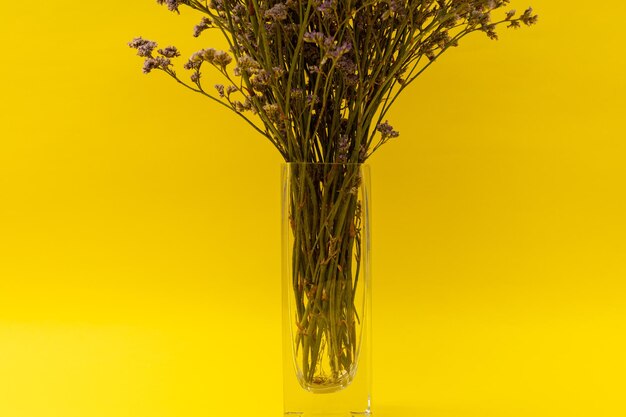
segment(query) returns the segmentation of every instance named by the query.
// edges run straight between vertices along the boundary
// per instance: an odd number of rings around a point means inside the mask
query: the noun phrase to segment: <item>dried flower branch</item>
[[[210,0],[156,0],[178,14],[183,5],[204,15],[192,33],[196,38],[209,29],[221,31],[230,46],[228,52],[209,48],[195,52],[182,67],[190,72],[188,82],[174,72],[172,61],[181,55],[173,45],[159,50],[155,42],[136,37],[129,44],[144,61],[143,72],[163,71],[182,85],[232,110],[272,143],[288,162],[322,163],[326,165],[296,165],[290,174],[290,222],[293,235],[293,290],[296,308],[294,344],[306,388],[341,389],[348,384],[356,371],[358,351],[356,289],[359,281],[361,253],[361,202],[358,191],[361,184],[359,165],[381,146],[400,134],[384,119],[397,97],[443,54],[470,33],[481,32],[495,41],[499,25],[514,28],[536,24],[537,16],[530,7],[520,14],[502,10],[509,4],[509,0]],[[209,90],[202,84],[208,69],[215,71],[224,79]]]
[[[192,33],[196,37],[211,27],[222,31],[230,46],[229,52],[205,49],[192,55],[184,67],[192,72],[188,82],[179,77],[173,69],[171,59],[180,56],[175,48],[159,50],[160,56],[153,57],[156,43],[138,37],[129,43],[145,61],[144,72],[161,70],[192,90],[211,98],[234,111],[272,142],[287,161],[330,162],[346,159],[351,162],[362,162],[384,143],[399,134],[387,135],[382,122],[397,96],[442,54],[470,33],[483,32],[491,39],[497,39],[497,27],[503,24],[511,28],[536,24],[537,16],[530,7],[519,15],[513,10],[504,12],[500,20],[492,19],[496,12],[508,5],[509,0],[301,0],[213,0],[209,3],[196,0],[156,0],[178,14],[182,5],[204,14]],[[204,64],[209,64],[225,77],[232,93],[213,95],[205,90],[202,83]],[[237,63],[231,74],[227,68],[233,59]],[[244,112],[256,115],[253,122]],[[234,99],[235,92],[242,97]]]

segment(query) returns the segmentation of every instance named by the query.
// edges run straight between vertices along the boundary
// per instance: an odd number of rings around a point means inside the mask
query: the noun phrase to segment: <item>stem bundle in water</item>
[[[294,312],[294,347],[299,377],[303,386],[311,391],[332,391],[347,386],[355,376],[358,360],[360,333],[359,329],[360,319],[355,304],[359,298],[357,292],[359,280],[361,255],[361,203],[359,199],[359,190],[361,181],[359,164],[293,164],[290,179],[290,223],[293,236],[292,259],[292,284]]]

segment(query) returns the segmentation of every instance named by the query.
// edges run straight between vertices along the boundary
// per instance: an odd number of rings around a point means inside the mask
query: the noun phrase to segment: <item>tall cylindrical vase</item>
[[[287,163],[282,169],[283,348],[284,415],[315,416],[346,416],[369,415],[371,403],[371,349],[370,180],[369,167],[362,164]]]

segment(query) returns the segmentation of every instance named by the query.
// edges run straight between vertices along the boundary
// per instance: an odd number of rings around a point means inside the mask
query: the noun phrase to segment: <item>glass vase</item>
[[[286,163],[282,170],[282,233],[283,359],[284,415],[311,416],[354,416],[370,414],[371,400],[371,351],[370,180],[369,167],[361,164]]]

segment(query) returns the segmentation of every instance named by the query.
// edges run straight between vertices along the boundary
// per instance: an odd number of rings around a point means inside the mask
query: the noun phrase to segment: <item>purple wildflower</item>
[[[163,5],[163,4],[167,5],[168,9],[168,10],[173,11],[179,12],[178,8],[181,3],[182,5],[183,1],[179,0],[157,0],[158,5]]]
[[[387,121],[384,122],[377,125],[376,130],[380,132],[382,137],[382,140],[386,140],[390,138],[395,138],[399,136],[399,132],[395,131],[392,126]]]
[[[180,56],[180,53],[175,46],[169,46],[161,50],[159,48],[158,53],[167,58],[174,58]]]
[[[258,62],[248,55],[244,55],[239,57],[237,62],[238,66],[234,70],[235,75],[247,74],[248,75],[257,74],[261,67]]]
[[[161,57],[151,58],[153,57],[149,57],[144,61],[143,72],[146,74],[150,73],[152,70],[157,69],[166,70],[171,65],[171,61],[167,58]]]
[[[538,15],[534,14],[533,16],[533,11],[532,7],[528,7],[520,17],[520,19],[525,25],[530,26],[537,23],[538,19]]]
[[[317,31],[313,31],[313,32],[310,31],[305,33],[304,34],[303,38],[305,42],[309,42],[318,44],[322,44],[324,42],[325,38],[324,34],[321,32]]]
[[[318,96],[313,94],[307,94],[305,101],[305,102],[307,106],[312,105],[319,103],[320,100]]]
[[[225,89],[224,85],[220,84],[217,84],[214,86],[220,97],[223,98],[225,97]]]
[[[216,50],[212,48],[207,48],[209,49],[204,49],[196,52],[190,57],[188,61],[183,67],[188,70],[193,69],[198,70],[204,61],[212,61],[215,55]]]
[[[364,162],[369,156],[367,147],[363,145],[360,146],[359,155],[359,162]]]
[[[329,50],[327,54],[331,59],[336,60],[340,58],[352,49],[352,45],[348,42],[344,42],[344,43],[333,48]]]
[[[155,42],[144,39],[141,37],[136,37],[132,41],[128,43],[129,47],[132,48],[137,49],[137,55],[143,57],[151,57],[153,50],[157,47],[157,43]]]
[[[514,10],[509,10],[506,14],[505,20],[510,20],[515,16],[516,12],[516,10],[512,9]]]
[[[223,51],[216,51],[212,61],[209,61],[214,65],[219,66],[223,69],[232,62],[232,58],[227,52]]]
[[[347,163],[349,155],[350,141],[348,135],[340,135],[338,143],[337,152],[337,158],[338,162],[343,163]]]
[[[329,0],[324,0],[326,1],[322,1],[316,9],[318,11],[322,13],[327,13],[332,11],[333,7],[333,2]]]
[[[233,85],[230,85],[226,86],[226,95],[229,96],[237,91],[237,87],[236,87]]]
[[[212,26],[212,22],[209,18],[205,17],[203,17],[200,23],[194,27],[193,37],[199,37],[202,32],[206,30]]]
[[[286,5],[283,3],[278,3],[271,8],[265,11],[264,16],[267,19],[271,19],[275,21],[279,21],[286,20],[288,16],[287,13],[288,11]]]
[[[217,50],[213,48],[208,48],[196,52],[190,57],[188,61],[183,67],[188,70],[194,69],[195,71],[199,70],[203,62],[207,62],[215,66],[219,66],[223,70],[225,70],[226,66],[232,62],[232,57],[226,52]]]
[[[389,10],[390,12],[395,14],[397,19],[405,19],[407,16],[407,11],[403,4],[404,3],[397,0],[391,0],[389,3]]]

